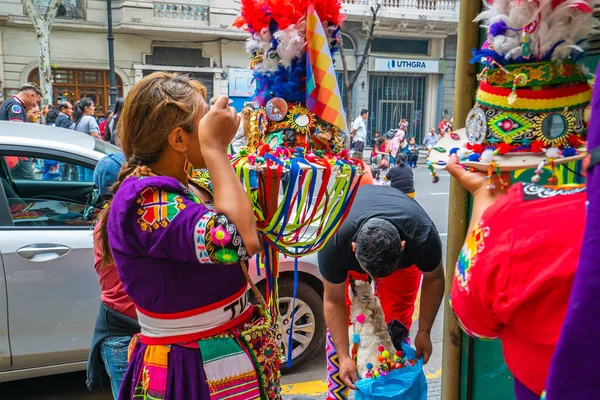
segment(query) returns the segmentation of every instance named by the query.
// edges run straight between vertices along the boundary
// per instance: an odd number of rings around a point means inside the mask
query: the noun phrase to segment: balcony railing
[[[416,10],[431,11],[445,11],[454,13],[459,11],[459,1],[455,0],[381,0],[377,1],[373,0],[343,0],[343,4],[356,5],[373,6],[381,2],[382,7],[392,9]]]
[[[157,18],[177,20],[199,21],[208,23],[209,19],[209,5],[195,5],[175,4],[159,2],[154,2],[154,17]]]

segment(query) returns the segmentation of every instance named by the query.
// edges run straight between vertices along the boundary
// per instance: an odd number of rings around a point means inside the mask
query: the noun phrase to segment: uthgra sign
[[[439,61],[427,60],[417,60],[395,59],[375,58],[375,70],[378,71],[402,72],[423,73],[439,73]]]

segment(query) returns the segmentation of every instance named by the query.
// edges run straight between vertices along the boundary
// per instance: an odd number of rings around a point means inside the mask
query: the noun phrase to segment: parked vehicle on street
[[[0,121],[0,382],[84,370],[100,300],[100,289],[93,265],[92,227],[99,210],[95,207],[97,198],[94,183],[77,174],[79,166],[93,171],[97,162],[106,155],[120,151],[117,147],[82,133],[49,126]],[[325,327],[322,305],[323,289],[315,255],[300,258],[298,265],[299,278],[293,327],[290,320],[294,304],[294,260],[281,259],[279,289],[280,297],[279,338],[286,355],[290,333],[292,337],[292,355],[295,366],[309,359],[324,345]],[[254,261],[249,266],[254,281],[261,287],[264,274],[259,274]]]

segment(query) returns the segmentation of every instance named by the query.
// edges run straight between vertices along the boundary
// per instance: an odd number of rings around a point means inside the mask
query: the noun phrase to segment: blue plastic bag
[[[357,390],[354,394],[354,400],[386,400],[390,399],[413,400],[427,400],[427,381],[423,369],[423,359],[421,358],[412,366],[406,366],[400,369],[393,370],[385,376],[381,376],[377,378],[361,379],[356,383]],[[414,359],[416,354],[415,350],[407,344],[403,342],[402,350],[409,359]]]

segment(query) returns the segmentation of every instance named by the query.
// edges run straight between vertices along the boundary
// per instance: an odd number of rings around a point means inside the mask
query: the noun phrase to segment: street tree
[[[369,56],[376,26],[379,24],[378,16],[381,9],[381,4],[377,4],[376,6],[370,6],[371,16],[369,20],[363,22],[363,29],[365,36],[366,42],[359,62],[357,62],[356,68],[353,72],[349,71],[343,43],[343,35],[340,35],[340,46],[339,46],[343,69],[344,85],[346,95],[345,110],[349,119],[352,115],[352,98],[353,88]]]
[[[23,0],[23,4],[35,30],[38,44],[39,58],[39,70],[40,88],[42,92],[42,106],[52,103],[52,68],[50,52],[50,34],[61,0]]]

